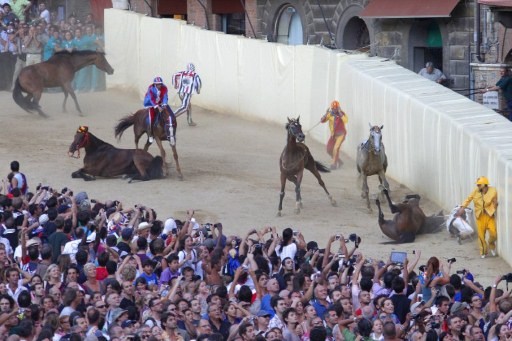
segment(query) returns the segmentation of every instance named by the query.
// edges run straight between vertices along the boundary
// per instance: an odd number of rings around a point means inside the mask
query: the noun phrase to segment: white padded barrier
[[[288,116],[301,115],[304,132],[318,123],[332,99],[338,99],[349,117],[348,136],[342,150],[355,158],[357,144],[368,136],[368,123],[384,125],[383,138],[389,160],[388,175],[436,202],[447,211],[459,204],[472,189],[477,176],[486,175],[498,190],[499,196],[498,223],[498,245],[500,255],[512,266],[512,250],[509,246],[509,227],[512,186],[512,126],[507,120],[494,112],[444,87],[425,79],[387,60],[359,55],[350,55],[314,46],[289,46],[224,34],[188,25],[183,21],[150,18],[132,12],[110,9],[105,11],[105,29],[107,56],[115,70],[114,75],[107,78],[108,86],[128,88],[137,91],[141,99],[154,76],[159,75],[171,87],[171,75],[178,70],[183,70],[188,62],[193,62],[203,81],[202,93],[193,97],[194,104],[219,112],[283,124]],[[328,139],[328,125],[320,125],[311,131],[309,136],[323,143]],[[172,107],[176,107],[181,103],[171,90]]]

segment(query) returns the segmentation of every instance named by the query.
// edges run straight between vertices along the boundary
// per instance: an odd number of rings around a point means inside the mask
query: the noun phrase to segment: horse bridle
[[[79,143],[76,144],[76,148],[75,150],[77,153],[76,159],[80,157],[80,149],[84,147],[87,145],[90,139],[90,136],[88,132],[88,128],[83,126],[82,126],[78,128],[77,133],[79,133],[83,134],[83,138],[81,139]]]
[[[297,139],[298,138],[296,134],[298,134],[297,133],[294,128],[299,128],[297,127],[301,125],[300,124],[297,120],[293,119],[287,124],[288,135],[289,134],[293,136]]]
[[[376,150],[374,144],[370,142],[374,139],[374,133],[379,134],[382,138],[380,127],[376,126],[373,126],[370,130],[370,136],[365,143],[364,142],[363,149],[364,149],[375,154],[376,156],[379,152],[381,152]],[[382,145],[382,142],[379,143]]]

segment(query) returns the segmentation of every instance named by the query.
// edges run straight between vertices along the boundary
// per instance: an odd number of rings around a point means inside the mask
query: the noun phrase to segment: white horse
[[[366,198],[368,209],[371,211],[369,196],[369,189],[367,181],[367,176],[378,175],[381,186],[389,191],[389,185],[386,178],[385,173],[388,165],[384,145],[382,142],[382,132],[383,126],[373,126],[369,123],[370,131],[370,135],[366,142],[362,143],[358,146],[356,162],[359,175],[363,177],[362,194],[361,193],[362,198]]]

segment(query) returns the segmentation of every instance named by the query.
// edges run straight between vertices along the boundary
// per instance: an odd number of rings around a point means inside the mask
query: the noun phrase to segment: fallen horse
[[[130,180],[147,180],[163,178],[163,159],[159,156],[154,157],[146,151],[137,149],[119,149],[101,140],[88,131],[88,127],[84,126],[80,126],[77,131],[71,144],[68,151],[68,155],[72,158],[77,151],[77,158],[80,157],[80,149],[85,148],[84,167],[72,173],[72,178],[82,178],[86,181],[96,180],[95,176],[106,177],[126,176]]]
[[[385,220],[384,215],[381,209],[380,202],[377,198],[376,202],[379,212],[378,222],[381,230],[385,235],[394,241],[393,243],[409,243],[414,242],[416,235],[428,233],[432,233],[440,231],[445,223],[445,219],[442,211],[436,215],[426,217],[423,211],[419,206],[420,199],[420,195],[408,195],[402,203],[393,204],[389,196],[389,192],[384,188],[383,192],[388,201],[391,213],[395,214],[392,220]]]

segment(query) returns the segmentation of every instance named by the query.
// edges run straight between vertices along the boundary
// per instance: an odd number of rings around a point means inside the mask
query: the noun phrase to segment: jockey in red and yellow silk
[[[328,121],[331,134],[330,138],[327,144],[327,150],[328,154],[332,156],[331,169],[336,169],[340,167],[343,163],[339,157],[339,152],[342,144],[345,139],[346,135],[346,128],[345,126],[348,121],[347,115],[341,110],[340,105],[338,101],[334,100],[330,106],[327,110],[325,115],[321,118],[321,122],[324,123]]]

